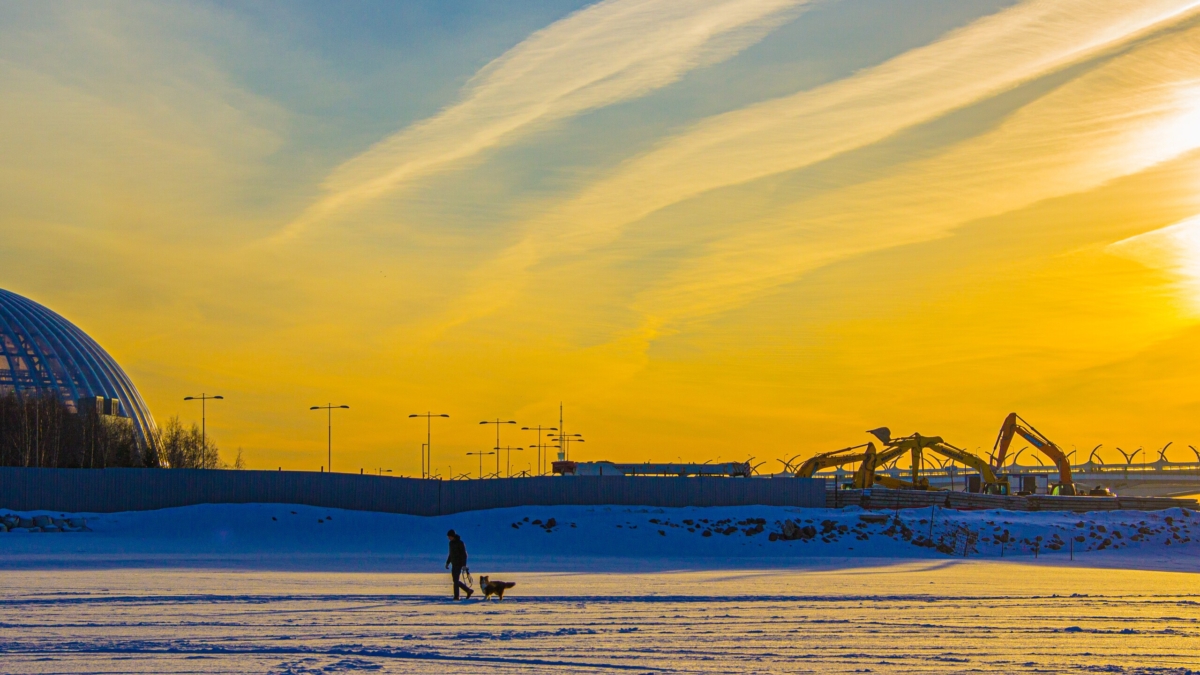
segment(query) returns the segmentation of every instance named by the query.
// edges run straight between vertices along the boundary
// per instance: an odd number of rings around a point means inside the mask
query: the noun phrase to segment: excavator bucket
[[[887,427],[882,427],[866,431],[880,440],[884,445],[891,445],[891,438],[890,429]]]

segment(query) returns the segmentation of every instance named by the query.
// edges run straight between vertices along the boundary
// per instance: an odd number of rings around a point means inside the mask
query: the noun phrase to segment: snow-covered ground
[[[438,673],[912,673],[1200,673],[1200,586],[1195,575],[1199,518],[1191,512],[1067,514],[912,510],[895,513],[775,508],[646,509],[619,507],[529,507],[426,518],[274,505],[224,505],[85,516],[90,532],[0,533],[0,671],[7,673]],[[518,583],[503,602],[451,601],[444,571],[446,528],[462,532],[474,572]]]
[[[1138,569],[1197,570],[1200,566],[1200,514],[1180,509],[1157,512],[1114,511],[1087,514],[921,509],[864,512],[859,509],[799,509],[782,507],[656,508],[624,507],[526,507],[472,512],[433,518],[283,505],[250,504],[242,505],[205,505],[155,511],[108,514],[42,514],[85,519],[90,532],[35,533],[15,532],[0,534],[0,564],[7,568],[172,566],[253,569],[423,572],[439,569],[446,556],[445,530],[453,528],[464,537],[474,567],[529,571],[644,571],[809,566],[822,559],[970,557],[1063,560],[1085,565]]]

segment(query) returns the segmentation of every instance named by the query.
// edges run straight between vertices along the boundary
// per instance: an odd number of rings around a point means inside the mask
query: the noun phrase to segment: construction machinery
[[[1049,493],[1053,495],[1075,495],[1080,494],[1073,482],[1071,466],[1065,452],[1043,434],[1036,430],[1033,426],[1013,412],[1006,417],[995,442],[993,450],[993,462],[996,469],[1002,468],[1007,452],[1015,435],[1019,435],[1039,451],[1053,461],[1059,472],[1059,483],[1050,486]]]
[[[859,463],[859,467],[855,472],[853,480],[853,487],[860,489],[872,487],[874,480],[874,469],[878,462],[876,449],[874,443],[868,443],[819,454],[803,462],[795,473],[795,477],[811,478],[817,471],[834,466],[841,466],[846,464]]]
[[[886,441],[883,450],[877,450],[875,444],[870,442],[816,455],[802,463],[795,473],[795,477],[812,477],[816,472],[826,468],[851,464],[859,464],[853,475],[852,482],[846,486],[856,489],[867,489],[877,484],[883,487],[894,489],[930,489],[928,481],[918,475],[912,483],[875,472],[877,468],[913,451],[913,439],[897,439],[896,443],[888,445]]]
[[[981,481],[981,492],[986,494],[1005,495],[1011,494],[1008,479],[997,475],[986,461],[965,450],[947,443],[940,436],[923,436],[917,433],[904,437],[892,439],[888,428],[883,427],[869,431],[887,446],[887,450],[879,453],[876,457],[895,457],[907,451],[911,456],[911,484],[903,486],[909,489],[930,489],[927,480],[920,476],[923,463],[923,453],[928,451],[964,465],[979,472]],[[877,476],[875,481],[885,484],[882,476]],[[876,466],[885,463],[877,460]]]
[[[859,467],[854,473],[852,487],[859,489],[869,488],[877,484],[886,488],[901,489],[931,490],[929,483],[921,474],[925,452],[930,452],[962,464],[979,472],[981,480],[981,491],[990,494],[1006,495],[1010,493],[1007,478],[998,477],[986,461],[964,450],[947,443],[940,436],[924,436],[917,434],[893,439],[888,428],[883,427],[868,431],[882,442],[884,448],[877,450],[875,444],[870,442],[816,455],[802,463],[795,473],[796,477],[812,477],[816,472],[829,467],[858,463]],[[905,454],[909,454],[911,458],[911,481],[905,481],[875,472],[878,468]]]

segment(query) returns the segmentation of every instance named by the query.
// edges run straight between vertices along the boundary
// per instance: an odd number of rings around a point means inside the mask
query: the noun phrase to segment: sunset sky
[[[472,452],[495,444],[484,418],[514,419],[501,442],[525,446],[534,438],[519,426],[556,423],[562,401],[570,431],[585,434],[572,460],[768,460],[865,443],[870,427],[940,435],[960,447],[988,449],[1006,413],[1015,410],[1068,450],[1103,443],[1102,457],[1174,441],[1169,458],[1190,460],[1200,432],[1200,0],[611,0],[599,3],[414,0],[403,2],[6,2],[0,14],[0,286],[49,306],[95,337],[131,375],[158,420],[199,421],[200,408],[181,399],[204,392],[227,397],[209,408],[208,429],[229,461],[240,446],[250,468],[312,469],[325,464],[325,417],[309,405],[348,404],[334,419],[334,469],[418,473],[426,426],[408,413],[450,413],[434,424],[434,466],[443,476],[475,469]],[[514,469],[534,463],[530,451],[513,454]]]

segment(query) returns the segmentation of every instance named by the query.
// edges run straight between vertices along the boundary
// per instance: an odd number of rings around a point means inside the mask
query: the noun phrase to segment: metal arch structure
[[[144,448],[156,447],[157,429],[148,407],[126,373],[98,343],[76,326],[57,313],[20,295],[0,288],[0,393],[13,392],[20,396],[53,395],[78,413],[80,401],[94,396],[120,401],[120,416],[131,418],[138,441]]]

